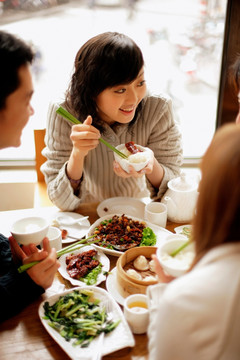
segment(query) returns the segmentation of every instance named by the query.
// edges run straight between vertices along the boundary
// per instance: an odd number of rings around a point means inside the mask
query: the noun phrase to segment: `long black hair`
[[[138,75],[144,64],[143,56],[141,50],[133,40],[126,35],[115,32],[105,32],[94,37],[87,41],[79,50],[75,58],[75,69],[68,89],[66,95],[66,102],[67,108],[73,112],[77,116],[80,121],[84,121],[87,116],[91,115],[93,119],[93,125],[101,129],[98,122],[98,117],[95,99],[105,89],[121,84],[127,84],[132,82]],[[141,108],[141,102],[138,107],[134,118],[131,123],[132,124]]]

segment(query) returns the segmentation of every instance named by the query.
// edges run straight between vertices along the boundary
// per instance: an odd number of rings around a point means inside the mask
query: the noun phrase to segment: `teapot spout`
[[[174,218],[176,216],[177,208],[176,204],[170,196],[165,196],[164,199],[166,203],[167,207],[167,211],[168,215],[170,218]]]

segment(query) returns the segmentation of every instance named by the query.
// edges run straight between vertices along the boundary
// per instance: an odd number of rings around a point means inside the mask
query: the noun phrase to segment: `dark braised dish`
[[[151,246],[155,245],[156,241],[156,236],[150,228],[146,227],[146,223],[143,221],[134,220],[128,217],[124,214],[120,216],[115,215],[110,219],[102,221],[99,226],[95,229],[93,233],[98,241],[96,245],[111,249],[115,249],[123,251],[136,246]]]

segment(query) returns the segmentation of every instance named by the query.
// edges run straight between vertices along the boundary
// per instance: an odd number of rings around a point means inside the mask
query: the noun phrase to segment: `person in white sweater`
[[[177,279],[173,279],[164,274],[155,255],[154,257],[156,268],[159,278],[159,284],[148,287],[147,293],[150,312],[150,322],[148,330],[149,344],[149,360],[198,360],[202,359],[221,360],[238,360],[240,355],[240,344],[239,340],[240,326],[240,197],[240,183],[239,179],[240,169],[240,124],[225,124],[218,130],[202,160],[201,166],[202,174],[195,217],[193,221],[192,240],[195,245],[195,258],[191,270]]]
[[[48,159],[41,167],[48,187],[48,194],[52,202],[61,209],[67,211],[76,211],[81,202],[98,202],[110,197],[119,196],[144,197],[150,195],[153,200],[160,200],[167,188],[167,183],[170,179],[179,175],[182,162],[182,140],[180,131],[173,118],[171,99],[166,96],[148,96],[144,74],[144,62],[141,50],[132,39],[125,35],[114,32],[106,32],[90,39],[79,50],[75,59],[75,67],[63,106],[84,124],[74,125],[56,113],[59,104],[51,104],[49,108],[46,136],[45,140],[46,146],[42,154]],[[152,150],[152,157],[147,166],[137,173],[132,167],[130,173],[125,172],[114,159],[113,151],[99,141],[100,136],[114,146],[132,141]]]

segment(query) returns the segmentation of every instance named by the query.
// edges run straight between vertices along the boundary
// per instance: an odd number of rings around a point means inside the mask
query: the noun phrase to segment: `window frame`
[[[225,123],[234,122],[238,111],[238,103],[236,95],[233,90],[228,80],[228,74],[230,65],[232,64],[236,56],[236,55],[240,53],[240,23],[239,19],[240,15],[240,0],[228,0],[227,3],[224,38],[223,44],[222,59],[219,88],[217,114],[216,129],[220,127]]]
[[[240,12],[240,0],[228,0],[227,5],[225,21],[225,26],[223,43],[222,58],[218,94],[215,128],[216,130],[225,123],[230,122],[234,122],[238,109],[238,104],[236,96],[228,81],[228,70],[237,53],[240,53],[240,37],[236,35],[240,33],[240,24],[239,20]],[[0,169],[34,169],[35,167],[35,160],[0,160]],[[183,163],[183,167],[194,167],[199,166],[200,158],[196,157],[185,157]]]

